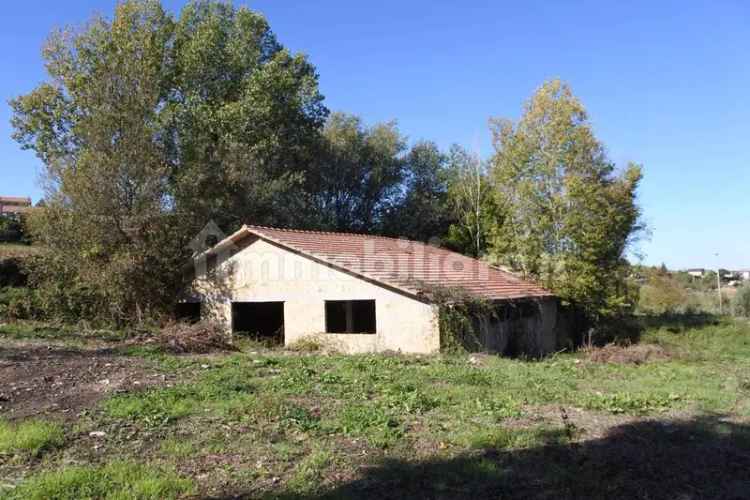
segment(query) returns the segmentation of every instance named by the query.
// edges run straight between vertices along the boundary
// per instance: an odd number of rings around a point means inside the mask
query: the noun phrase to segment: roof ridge
[[[325,234],[343,236],[348,236],[366,238],[375,238],[399,241],[404,241],[421,244],[427,246],[431,246],[437,248],[442,248],[427,243],[402,237],[396,237],[380,235],[376,235],[365,233],[348,232],[340,231],[334,231],[312,230],[281,227],[254,225],[247,224],[245,226],[249,229],[266,229],[297,233],[316,234]]]

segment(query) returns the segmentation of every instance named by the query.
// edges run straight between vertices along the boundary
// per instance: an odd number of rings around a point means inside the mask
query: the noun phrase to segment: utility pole
[[[723,301],[721,291],[721,282],[720,265],[718,261],[718,257],[719,255],[717,252],[715,255],[717,258],[717,287],[719,299],[719,305],[720,315],[724,314],[723,313]]]

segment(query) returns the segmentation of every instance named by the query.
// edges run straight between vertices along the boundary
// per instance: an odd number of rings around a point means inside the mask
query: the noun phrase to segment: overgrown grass
[[[62,341],[69,343],[85,342],[90,340],[113,341],[120,341],[128,337],[128,333],[123,331],[100,329],[93,329],[82,326],[64,325],[66,324],[55,325],[47,323],[34,321],[20,321],[16,322],[0,324],[0,339],[25,340],[39,340]]]
[[[15,424],[0,419],[0,455],[7,454],[17,454],[35,457],[40,455],[45,451],[62,446],[64,439],[64,432],[61,426],[57,423],[38,420],[30,420]]]
[[[541,427],[526,429],[512,429],[499,427],[482,431],[475,434],[471,439],[469,444],[472,448],[479,449],[492,449],[496,450],[509,449],[524,449],[552,445],[567,444],[571,438],[564,428],[550,428],[542,426]]]
[[[174,471],[132,462],[114,462],[100,467],[66,467],[55,471],[43,472],[28,479],[18,487],[6,493],[8,499],[41,500],[53,499],[60,500],[101,499],[152,499],[157,500],[174,498],[190,494],[194,489],[190,480],[179,477]]]
[[[652,342],[663,346],[673,351],[684,354],[687,359],[693,361],[716,362],[739,362],[745,365],[750,365],[750,323],[742,319],[721,319],[702,316],[697,316],[693,320],[689,317],[668,320],[661,323],[654,319],[646,320],[650,326],[643,338],[643,342]]]
[[[536,412],[535,408],[573,407],[585,411],[642,416],[663,414],[673,410],[750,414],[749,325],[731,322],[708,325],[698,329],[651,328],[643,340],[662,345],[673,356],[641,364],[591,363],[579,354],[563,354],[535,362],[487,356],[477,366],[461,355],[429,357],[366,355],[295,355],[266,351],[215,358],[207,365],[201,361],[165,356],[156,359],[166,369],[191,374],[191,379],[175,386],[112,397],[102,405],[108,419],[131,421],[135,425],[168,430],[181,420],[189,422],[218,421],[233,425],[248,425],[279,443],[303,439],[324,449],[332,435],[362,441],[377,449],[403,447],[416,440],[438,443],[451,449],[472,446],[486,439],[534,440],[532,435],[507,430],[506,423]],[[171,456],[206,453],[207,443],[191,447],[173,442],[164,449]]]
[[[288,483],[288,488],[292,491],[298,494],[308,494],[317,490],[323,478],[325,471],[333,459],[329,451],[321,449],[316,449],[302,459],[296,467],[293,474]]]
[[[332,478],[357,475],[356,467],[384,457],[396,457],[407,470],[412,462],[445,463],[451,478],[445,488],[462,487],[473,478],[496,477],[498,486],[505,484],[506,468],[492,457],[503,456],[510,462],[517,453],[544,456],[543,450],[554,449],[561,457],[587,437],[586,419],[593,424],[624,421],[618,415],[671,419],[676,415],[727,414],[739,419],[750,417],[750,324],[728,320],[697,325],[650,324],[642,341],[660,345],[666,355],[643,363],[594,362],[584,353],[561,354],[537,361],[481,356],[474,360],[466,355],[418,356],[382,355],[330,355],[254,349],[232,355],[178,356],[137,349],[129,354],[148,357],[161,371],[172,373],[177,384],[110,396],[89,416],[91,428],[108,430],[107,444],[122,456],[140,460],[142,450],[165,463],[213,472],[206,481],[252,496],[279,488],[294,497],[328,491]],[[543,472],[552,485],[562,479],[576,483],[573,469]],[[567,420],[566,412],[585,417],[581,428]],[[442,482],[442,464],[424,480]],[[236,485],[258,485],[248,490]],[[87,474],[102,474],[93,468]]]

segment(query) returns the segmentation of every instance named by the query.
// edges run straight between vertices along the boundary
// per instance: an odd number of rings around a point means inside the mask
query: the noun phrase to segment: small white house
[[[305,338],[312,338],[346,352],[374,352],[390,350],[408,353],[433,353],[440,349],[439,309],[433,297],[435,289],[450,289],[498,304],[512,306],[516,316],[484,321],[483,340],[489,349],[503,351],[516,329],[534,340],[533,351],[544,353],[554,350],[557,303],[551,293],[512,274],[460,254],[414,241],[366,235],[245,226],[196,258],[193,281],[185,306],[224,325],[228,331],[280,337],[287,346]]]
[[[686,269],[687,274],[688,274],[693,277],[700,278],[706,273],[705,269],[701,268],[695,268],[691,269]]]

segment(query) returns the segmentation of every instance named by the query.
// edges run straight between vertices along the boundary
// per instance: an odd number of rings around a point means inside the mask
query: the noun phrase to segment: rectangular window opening
[[[325,302],[326,330],[327,333],[353,333],[376,334],[376,326],[375,300],[331,300]]]
[[[283,343],[284,337],[284,302],[232,302],[231,306],[232,320],[232,329],[233,333],[244,334],[259,340],[270,340],[276,343]]]

